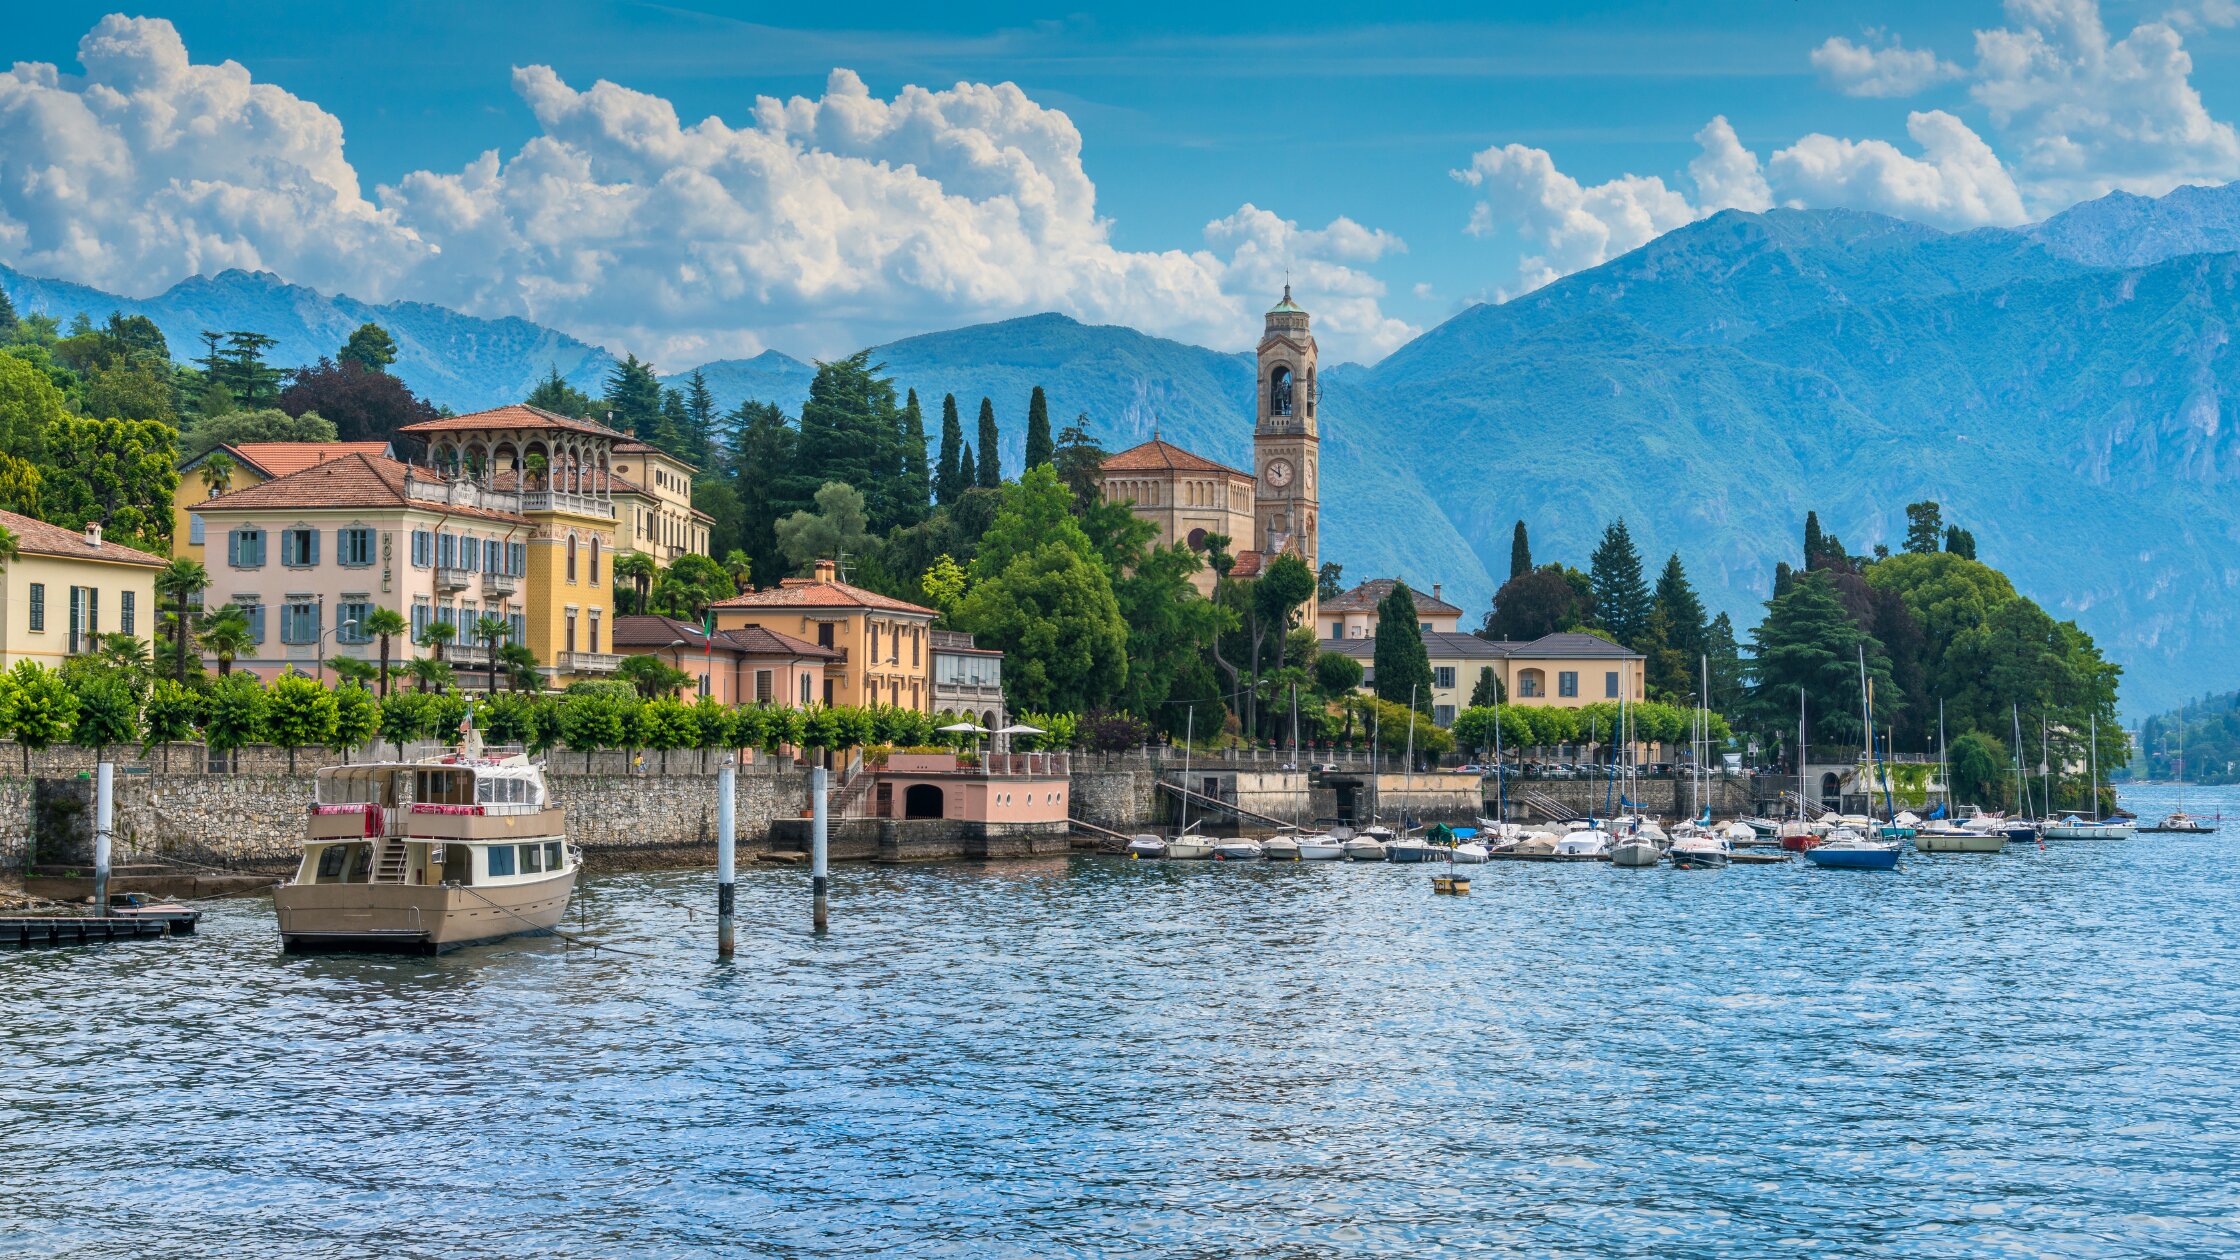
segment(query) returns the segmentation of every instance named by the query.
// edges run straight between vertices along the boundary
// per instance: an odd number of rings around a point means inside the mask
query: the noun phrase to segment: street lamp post
[[[324,648],[328,639],[332,636],[338,645],[342,642],[340,637],[346,626],[354,633],[359,623],[355,618],[339,623],[332,630],[322,629],[315,644],[315,655],[317,659],[317,677],[323,686],[324,680]]]

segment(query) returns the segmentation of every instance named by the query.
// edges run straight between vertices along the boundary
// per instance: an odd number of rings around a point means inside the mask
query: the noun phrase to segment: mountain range
[[[2125,709],[2150,712],[2221,678],[2240,640],[2240,610],[2224,596],[2240,579],[2230,550],[2240,536],[2234,328],[2240,327],[2240,184],[2145,198],[2116,193],[2023,229],[1949,233],[1872,213],[1838,210],[1725,211],[1507,303],[1472,305],[1372,366],[1329,365],[1323,373],[1324,554],[1354,579],[1395,574],[1481,611],[1506,571],[1511,521],[1525,519],[1538,557],[1582,564],[1607,522],[1623,515],[1652,569],[1677,550],[1712,606],[1754,624],[1777,560],[1795,561],[1808,508],[1856,552],[1903,538],[1905,504],[1929,497],[1977,536],[1980,553],[2057,616],[2076,618],[2126,670]],[[1112,450],[1157,434],[1239,467],[1249,462],[1252,358],[1044,314],[906,338],[873,350],[900,387],[916,388],[934,430],[943,393],[957,394],[969,436],[980,396],[995,399],[1008,470],[1017,468],[1029,391],[1043,384],[1059,426],[1078,413]],[[399,340],[398,374],[423,395],[463,411],[519,398],[551,369],[594,393],[614,354],[522,319],[482,319],[422,303],[368,304],[240,271],[189,280],[142,301],[0,269],[0,280],[21,310],[103,318],[113,309],[150,315],[186,358],[200,330],[252,329],[278,338],[274,362],[307,362],[371,319]],[[700,366],[722,406],[753,398],[797,410],[815,367],[774,351]]]

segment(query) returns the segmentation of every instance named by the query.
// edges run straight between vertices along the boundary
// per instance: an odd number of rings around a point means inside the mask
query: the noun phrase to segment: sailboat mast
[[[2089,744],[2088,751],[2088,761],[2090,781],[2090,799],[2093,819],[2098,822],[2100,815],[2100,800],[2098,793],[2096,713],[2088,715]]]
[[[1186,709],[1185,775],[1181,800],[1181,824],[1177,833],[1178,837],[1187,836],[1188,824],[1188,812],[1190,783],[1191,743],[1194,737],[1194,704]]]
[[[2046,715],[2041,711],[2041,793],[2046,813],[2049,817],[2055,809],[2050,784],[2050,727]]]
[[[1874,780],[1874,743],[1872,733],[1871,700],[1862,644],[1857,647],[1862,711],[1862,734],[1866,746],[1864,750],[1865,764],[1863,768],[1867,786],[1868,815],[1871,819],[1872,808],[1871,803]]]
[[[1494,706],[1495,719],[1496,759],[1494,766],[1497,780],[1497,825],[1506,823],[1505,795],[1506,770],[1502,734],[1503,722],[1501,710],[1505,705]],[[1502,833],[1497,831],[1497,837]]]
[[[1403,830],[1406,823],[1405,798],[1412,793],[1412,782],[1413,762],[1412,743],[1416,717],[1417,685],[1411,685],[1411,691],[1409,724],[1404,769],[1403,812],[1402,816]]]
[[[1799,742],[1797,748],[1798,771],[1799,823],[1808,822],[1806,812],[1806,746],[1807,737],[1805,689],[1800,685],[1799,700]]]

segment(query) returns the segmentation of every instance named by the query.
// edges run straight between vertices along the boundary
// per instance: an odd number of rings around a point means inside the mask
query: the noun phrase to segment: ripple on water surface
[[[2223,840],[2143,836],[2129,844],[2017,848],[2004,857],[1911,857],[1893,877],[1783,866],[1703,872],[1505,864],[1480,869],[1470,898],[1433,899],[1423,867],[1132,863],[1099,858],[836,871],[832,936],[807,937],[805,875],[756,869],[742,876],[739,961],[714,963],[707,873],[616,876],[587,886],[570,929],[638,954],[517,940],[434,959],[290,958],[277,953],[268,901],[216,902],[198,939],[0,956],[9,1017],[0,1037],[0,1253],[464,1256],[939,1255],[2124,1256],[2220,1255],[2240,1251],[2240,1000],[2232,996],[2235,879]]]

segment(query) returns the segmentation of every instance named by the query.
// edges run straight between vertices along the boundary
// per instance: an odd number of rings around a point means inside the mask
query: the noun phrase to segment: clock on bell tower
[[[1257,352],[1257,401],[1254,439],[1256,548],[1269,560],[1294,545],[1311,571],[1318,567],[1319,511],[1316,350],[1308,313],[1293,302],[1288,282],[1281,301],[1266,314],[1265,330]]]

